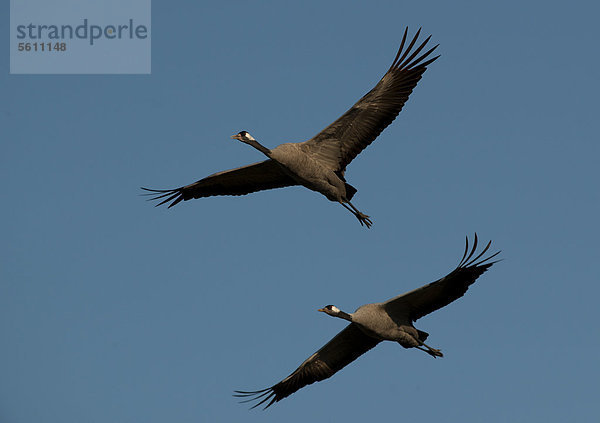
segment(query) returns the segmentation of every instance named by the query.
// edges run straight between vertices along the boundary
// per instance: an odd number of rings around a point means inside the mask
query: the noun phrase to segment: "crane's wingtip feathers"
[[[278,399],[272,387],[260,390],[256,391],[243,391],[235,390],[233,396],[239,398],[245,398],[238,402],[243,403],[247,403],[255,401],[260,401],[249,408],[252,409],[256,408],[268,401],[270,402],[263,408],[266,409],[278,400]]]
[[[156,201],[164,199],[154,206],[157,207],[169,202],[174,201],[167,207],[170,208],[178,203],[184,199],[183,197],[182,188],[172,189],[151,189],[143,187],[139,187],[143,190],[148,192],[139,195],[146,196],[151,196],[146,201]]]
[[[463,256],[456,269],[461,269],[471,267],[477,267],[484,266],[488,268],[499,260],[491,262],[489,261],[501,253],[501,250],[489,256],[482,258],[491,247],[492,241],[490,240],[478,255],[474,257],[475,253],[476,253],[479,240],[476,232],[475,234],[474,232],[473,243],[469,250],[469,240],[468,235],[465,240],[465,250]]]
[[[425,62],[421,63],[421,66],[425,68],[426,67],[430,64],[432,63],[440,57],[442,55],[438,55],[430,59]],[[430,51],[432,52],[437,46]]]
[[[425,69],[425,67],[437,59],[439,55],[422,63],[420,62],[430,55],[439,45],[439,43],[415,60],[413,60],[418,54],[427,44],[433,35],[430,35],[418,46],[414,52],[412,50],[421,33],[422,27],[418,29],[405,50],[404,48],[408,33],[408,25],[405,29],[401,43],[397,54],[388,72],[396,70],[397,71],[407,70],[408,71],[418,69]]]
[[[254,391],[249,391],[235,390],[234,393],[236,393],[232,396],[240,397],[244,397],[259,394],[269,391],[272,388],[265,388],[265,389]]]

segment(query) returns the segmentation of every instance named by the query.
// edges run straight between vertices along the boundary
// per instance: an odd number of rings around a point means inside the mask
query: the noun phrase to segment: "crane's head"
[[[236,139],[240,141],[245,142],[255,141],[255,139],[246,131],[242,131],[230,137],[233,139]]]
[[[320,309],[318,309],[318,311],[323,312],[332,316],[336,316],[337,317],[341,312],[341,310],[335,306],[333,305],[328,305]]]

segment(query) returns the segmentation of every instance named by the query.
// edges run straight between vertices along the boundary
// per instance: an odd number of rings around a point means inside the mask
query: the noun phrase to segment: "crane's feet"
[[[369,217],[369,216],[364,214],[360,212],[356,212],[355,215],[359,221],[361,225],[366,225],[368,229],[369,228],[372,226],[372,222]]]
[[[368,215],[366,215],[354,207],[349,201],[339,200],[339,203],[353,214],[359,221],[361,225],[361,226],[366,225],[368,229],[372,226],[372,222]]]
[[[435,358],[439,357],[443,357],[441,350],[433,348],[430,347],[425,344],[421,343],[421,345],[420,346],[416,346],[416,348],[421,350],[425,352]]]
[[[435,358],[438,357],[443,357],[443,352],[442,354],[441,350],[428,347],[428,351],[427,349],[426,352]]]

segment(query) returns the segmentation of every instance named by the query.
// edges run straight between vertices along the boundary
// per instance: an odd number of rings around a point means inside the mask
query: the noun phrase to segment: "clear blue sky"
[[[600,95],[598,6],[592,2],[386,2],[154,2],[152,12],[152,75],[9,75],[8,2],[2,4],[0,56],[0,180],[3,204],[0,210],[0,421],[10,423],[55,422],[281,422],[386,420],[488,422],[582,422],[597,419],[600,372],[598,320],[600,231],[598,99]],[[214,172],[263,159],[259,152],[228,137],[246,129],[268,146],[308,139],[340,115],[376,83],[391,63],[406,25],[432,35],[442,55],[427,71],[398,119],[348,167],[347,178],[358,190],[353,203],[373,218],[374,227],[367,231],[345,209],[304,188],[286,188],[239,198],[212,198],[181,203],[173,209],[155,208],[138,195],[140,186],[168,188],[189,183]],[[238,405],[231,395],[234,389],[261,389],[279,381],[346,325],[315,310],[329,303],[351,312],[363,303],[380,301],[434,280],[452,270],[462,254],[465,236],[476,231],[504,257],[461,300],[419,321],[417,327],[430,333],[430,344],[443,350],[446,357],[435,360],[419,351],[385,342],[328,380],[305,388],[265,412]]]

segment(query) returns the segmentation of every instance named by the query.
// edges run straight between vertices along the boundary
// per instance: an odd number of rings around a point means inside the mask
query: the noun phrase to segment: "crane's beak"
[[[229,138],[239,140],[239,135],[237,134],[235,135],[233,135]]]
[[[318,309],[317,311],[321,312],[325,312],[325,309],[323,308]]]

